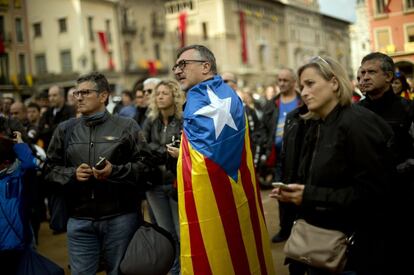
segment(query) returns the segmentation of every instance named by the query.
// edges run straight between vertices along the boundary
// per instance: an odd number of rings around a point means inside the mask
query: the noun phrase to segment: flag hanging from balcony
[[[384,8],[384,12],[386,13],[390,13],[391,12],[390,8],[391,0],[388,0],[388,1]]]
[[[158,74],[157,73],[156,61],[152,60],[149,60],[147,61],[148,65],[148,72],[150,76],[154,76]]]
[[[103,50],[104,50],[105,53],[108,53],[108,41],[106,35],[106,33],[104,32],[98,32],[98,34],[99,40]]]
[[[184,47],[186,43],[186,21],[187,15],[185,12],[181,12],[179,15],[179,22],[178,27],[180,38],[181,47]]]
[[[106,32],[99,31],[98,34],[99,40],[102,48],[104,52],[108,54],[108,69],[110,70],[114,70],[115,68],[115,66],[111,52],[109,50],[108,41]]]
[[[247,44],[247,39],[245,21],[245,15],[244,11],[239,11],[239,23],[241,38],[241,53],[243,65],[244,63],[245,65],[248,61]]]
[[[215,76],[213,79],[200,83],[189,90],[186,100],[187,101],[183,116],[184,124],[179,158],[177,166],[178,197],[181,243],[181,271],[183,275],[192,274],[274,274],[270,245],[264,217],[259,189],[257,185],[250,146],[249,131],[242,101],[230,87],[224,84],[221,76]]]

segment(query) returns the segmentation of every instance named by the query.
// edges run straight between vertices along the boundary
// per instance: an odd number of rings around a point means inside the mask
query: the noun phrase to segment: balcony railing
[[[123,22],[121,28],[122,34],[135,35],[137,31],[136,23],[134,22]]]

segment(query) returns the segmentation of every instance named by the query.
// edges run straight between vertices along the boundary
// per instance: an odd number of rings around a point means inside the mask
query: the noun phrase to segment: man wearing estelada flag
[[[181,246],[181,274],[274,274],[269,240],[259,190],[257,186],[250,145],[248,126],[245,116],[242,101],[230,87],[217,74],[217,69],[214,54],[202,45],[192,45],[179,50],[173,71],[182,88],[186,93],[186,101],[183,118],[183,133],[177,169]]]

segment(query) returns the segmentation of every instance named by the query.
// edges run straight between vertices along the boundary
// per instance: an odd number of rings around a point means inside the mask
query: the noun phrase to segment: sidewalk
[[[38,249],[41,254],[50,259],[65,269],[65,274],[69,275],[67,251],[66,234],[53,235],[47,224],[49,223],[42,223],[39,235],[39,244]],[[269,239],[278,231],[279,222],[278,215],[277,201],[268,197],[270,190],[262,190],[261,192],[265,216],[269,232]],[[273,260],[274,260],[275,272],[276,275],[288,275],[288,270],[283,264],[284,260],[283,247],[284,243],[280,243],[276,244],[271,244]],[[104,275],[106,273],[101,271],[100,275]]]

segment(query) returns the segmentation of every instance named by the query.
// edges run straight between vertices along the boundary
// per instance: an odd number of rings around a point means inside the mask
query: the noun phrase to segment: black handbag
[[[169,232],[158,226],[147,222],[144,222],[136,231],[128,246],[124,256],[120,264],[120,269],[123,274],[128,275],[166,275],[174,263],[175,255],[175,242],[172,236]]]

